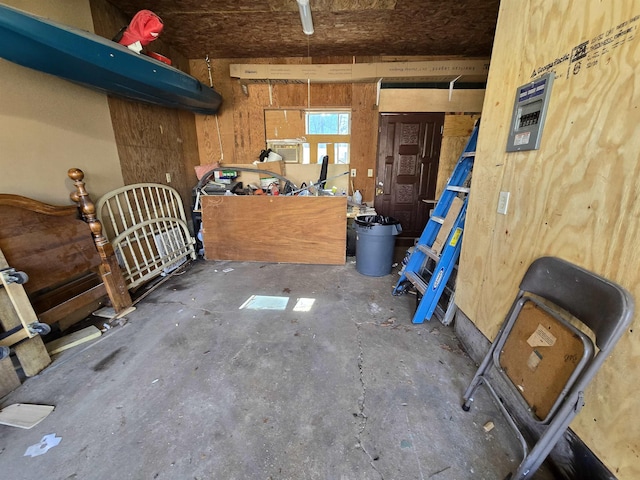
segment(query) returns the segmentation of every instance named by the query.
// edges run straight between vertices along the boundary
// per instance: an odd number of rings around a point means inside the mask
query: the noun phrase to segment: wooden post
[[[113,307],[118,314],[132,306],[132,301],[125,281],[116,258],[112,245],[103,233],[102,224],[97,218],[95,206],[85,188],[83,171],[77,168],[73,168],[68,171],[68,175],[74,182],[77,191],[70,194],[70,198],[79,206],[84,219],[89,225],[96,247],[101,259],[100,273]]]

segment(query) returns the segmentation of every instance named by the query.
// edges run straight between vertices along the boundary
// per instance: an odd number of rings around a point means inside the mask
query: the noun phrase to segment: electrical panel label
[[[523,132],[525,133],[516,134],[514,140],[514,145],[518,146],[521,145],[525,145],[529,143],[530,136],[531,132]]]

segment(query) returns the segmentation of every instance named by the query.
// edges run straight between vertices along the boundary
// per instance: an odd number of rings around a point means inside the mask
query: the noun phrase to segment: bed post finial
[[[126,284],[116,258],[112,245],[103,233],[102,225],[96,216],[96,208],[85,187],[83,171],[77,168],[70,168],[67,174],[74,183],[76,190],[70,194],[71,200],[78,204],[84,219],[90,227],[96,247],[101,259],[100,272],[109,297],[116,312],[120,313],[131,307],[132,301]]]
[[[70,193],[71,200],[78,204],[84,219],[88,224],[92,233],[97,247],[103,246],[109,242],[102,232],[102,226],[96,215],[96,209],[94,204],[85,188],[84,177],[84,172],[76,167],[68,170],[68,175],[74,182],[77,191]]]

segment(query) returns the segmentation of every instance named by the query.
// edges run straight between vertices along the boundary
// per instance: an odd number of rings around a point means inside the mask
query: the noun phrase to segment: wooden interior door
[[[435,193],[444,119],[444,113],[412,113],[410,114],[381,114],[379,131],[375,207],[378,214],[392,217],[400,221],[403,231],[400,237],[413,239],[420,236],[428,220],[430,210],[434,207]]]

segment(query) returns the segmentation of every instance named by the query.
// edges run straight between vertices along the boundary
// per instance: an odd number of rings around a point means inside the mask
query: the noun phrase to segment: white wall
[[[0,59],[0,193],[18,194],[53,204],[69,204],[68,194],[74,189],[67,175],[68,168],[77,167],[84,171],[88,189],[94,200],[107,191],[124,185],[106,95],[49,75]],[[62,2],[47,2],[32,0],[2,0],[6,4],[66,24],[93,32],[93,26],[88,0],[66,0]]]

